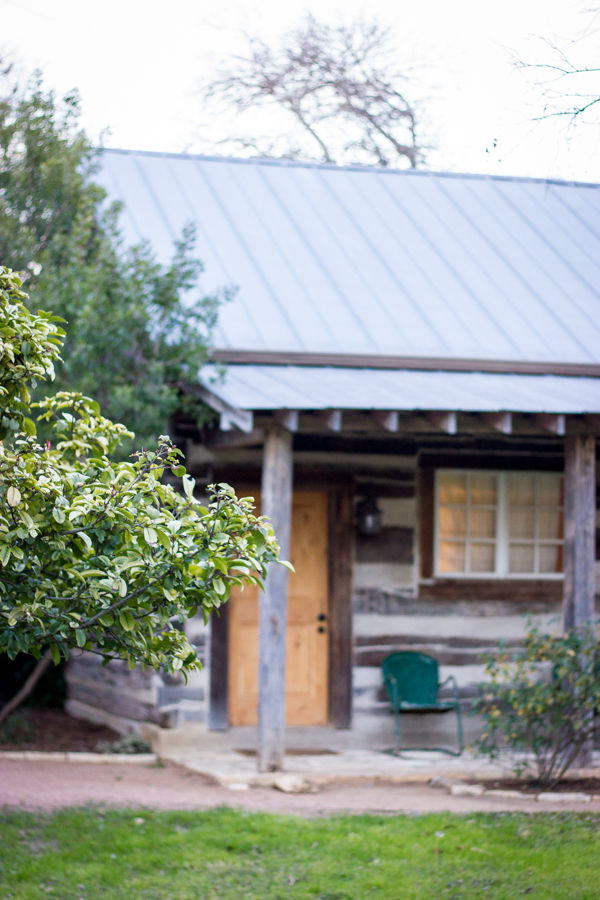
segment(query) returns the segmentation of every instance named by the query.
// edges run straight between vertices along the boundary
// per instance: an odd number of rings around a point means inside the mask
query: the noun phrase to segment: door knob
[[[324,613],[320,613],[317,617],[318,621],[320,621],[322,622],[326,620],[326,616]]]
[[[323,626],[319,626],[318,629],[318,633],[325,633],[325,628]]]

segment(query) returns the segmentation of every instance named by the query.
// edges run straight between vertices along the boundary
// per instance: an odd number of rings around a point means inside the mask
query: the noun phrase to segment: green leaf
[[[14,507],[18,505],[21,500],[21,494],[17,487],[12,485],[8,488],[6,497],[9,506]]]
[[[30,418],[24,417],[22,421],[23,428],[28,435],[32,437],[36,435],[37,431],[35,423]]]
[[[225,575],[229,574],[228,573],[228,568],[227,561],[221,557],[215,557],[213,561],[216,568]]]
[[[188,499],[192,499],[195,485],[195,479],[191,478],[192,477],[186,475],[183,479],[183,486],[184,492]]]
[[[171,543],[168,536],[163,532],[157,529],[156,533],[158,540],[164,547],[169,553],[172,550]]]
[[[277,563],[289,569],[291,572],[295,573],[295,569],[291,563],[292,562],[290,562],[286,560],[278,560]]]
[[[128,632],[134,631],[135,626],[135,621],[132,615],[129,611],[125,610],[119,613],[119,620],[123,629]]]
[[[77,645],[82,649],[85,645],[87,640],[85,632],[80,629],[76,630],[76,639]]]
[[[56,644],[52,644],[50,648],[51,654],[52,659],[55,665],[59,665],[61,658],[59,650]]]
[[[144,527],[143,531],[143,535],[145,540],[147,544],[151,545],[156,544],[158,540],[157,533],[154,528],[150,527]]]
[[[179,466],[174,466],[171,470],[173,474],[177,477],[182,477],[186,474],[186,470],[184,466],[183,465],[177,465]]]

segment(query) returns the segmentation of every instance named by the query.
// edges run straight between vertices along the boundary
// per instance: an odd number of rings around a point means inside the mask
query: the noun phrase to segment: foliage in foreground
[[[206,812],[159,812],[148,810],[66,810],[49,816],[6,812],[0,820],[3,839],[0,849],[0,896],[18,900],[38,900],[49,897],[71,900],[192,900],[215,898],[222,900],[352,900],[369,896],[382,900],[421,900],[425,898],[512,900],[528,893],[538,900],[591,900],[597,896],[600,816],[569,814],[505,814],[462,816],[444,814],[417,816],[344,816],[313,820],[219,809]]]
[[[278,549],[270,524],[252,515],[252,498],[238,499],[227,485],[215,486],[209,507],[202,506],[193,496],[194,483],[180,463],[180,452],[163,436],[156,450],[141,449],[131,461],[115,463],[108,457],[127,430],[103,417],[97,403],[81,395],[61,392],[39,404],[42,417],[52,425],[56,445],[37,443],[29,391],[52,373],[64,333],[52,317],[44,313],[34,316],[27,310],[19,276],[0,266],[0,514],[0,653],[29,653],[38,659],[47,647],[56,664],[74,650],[99,653],[105,660],[117,658],[170,671],[198,669],[197,652],[173,622],[203,612],[205,619],[228,598],[231,585],[259,584],[267,563],[276,559]],[[164,475],[183,479],[183,494],[165,481]]]
[[[80,392],[97,400],[110,420],[124,422],[136,435],[136,444],[124,433],[122,459],[139,446],[154,445],[172,415],[183,402],[189,414],[200,420],[208,415],[206,409],[192,396],[180,397],[181,387],[204,364],[219,305],[228,292],[206,297],[198,294],[197,280],[202,267],[194,252],[194,232],[184,228],[169,264],[159,265],[149,244],[125,248],[118,226],[119,205],[107,206],[105,191],[95,182],[100,156],[80,126],[80,102],[74,91],[61,100],[44,88],[38,72],[23,87],[0,59],[0,261],[16,271],[22,271],[37,308],[50,309],[68,322],[64,362],[56,367],[57,389]]]
[[[600,643],[596,628],[591,625],[568,633],[562,637],[542,633],[533,627],[528,631],[522,650],[515,656],[501,651],[488,658],[485,671],[491,680],[480,685],[481,695],[475,705],[486,723],[479,749],[493,758],[497,757],[501,747],[507,746],[523,755],[514,765],[519,776],[533,761],[538,783],[545,788],[552,788],[576,761],[583,747],[593,739],[595,728],[594,712],[600,710]]]

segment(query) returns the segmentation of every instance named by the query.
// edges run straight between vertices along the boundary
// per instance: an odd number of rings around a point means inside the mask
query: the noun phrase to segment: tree
[[[534,62],[517,57],[514,63],[532,78],[537,89],[541,91],[544,106],[540,119],[563,118],[570,127],[579,124],[598,125],[600,121],[600,62],[598,58],[598,34],[600,27],[600,6],[582,10],[588,17],[587,26],[574,38],[560,41],[543,39],[548,62]]]
[[[201,265],[194,257],[194,232],[185,228],[169,266],[158,265],[148,244],[132,248],[124,247],[118,229],[119,205],[106,206],[105,193],[94,181],[100,156],[79,126],[80,106],[76,92],[59,101],[52,92],[45,91],[38,72],[22,87],[6,65],[0,75],[0,259],[13,269],[21,271],[39,306],[52,310],[69,322],[64,362],[56,367],[56,388],[77,391],[98,401],[110,419],[124,422],[136,434],[137,446],[153,445],[168,425],[169,418],[182,403],[201,421],[207,410],[190,396],[181,397],[181,384],[194,377],[205,360],[219,305],[227,293],[198,299],[196,284]],[[132,439],[125,436],[119,452],[125,458],[133,449]]]
[[[180,463],[180,452],[162,435],[156,450],[143,449],[127,462],[111,462],[109,455],[124,437],[130,436],[124,426],[102,417],[98,403],[77,393],[60,392],[36,405],[41,417],[52,425],[55,445],[37,443],[30,394],[37,382],[52,377],[64,335],[54,316],[28,312],[20,276],[0,266],[0,412],[2,432],[0,446],[0,650],[13,658],[20,652],[32,654],[44,668],[44,655],[57,663],[74,651],[98,653],[105,659],[126,659],[132,669],[137,664],[173,672],[200,668],[195,650],[173,623],[201,610],[205,618],[227,601],[232,585],[260,584],[268,562],[277,559],[278,546],[268,521],[253,516],[251,499],[238,499],[228,485],[213,486],[211,503],[205,508],[193,496],[194,483]],[[166,479],[182,478],[183,495]]]
[[[348,25],[332,26],[319,22],[309,13],[302,25],[284,35],[278,47],[271,47],[258,37],[249,37],[249,54],[234,57],[234,64],[201,87],[204,102],[215,103],[223,110],[232,109],[238,114],[251,113],[252,131],[248,136],[236,135],[221,141],[220,146],[272,156],[327,162],[390,166],[417,165],[423,154],[417,140],[417,112],[405,92],[411,88],[409,76],[397,66],[390,31],[360,18]],[[256,133],[256,109],[283,111],[280,134],[276,139]]]

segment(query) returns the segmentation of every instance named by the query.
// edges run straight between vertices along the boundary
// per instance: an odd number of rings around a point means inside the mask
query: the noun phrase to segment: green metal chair
[[[460,755],[464,749],[463,734],[458,687],[456,680],[451,674],[441,685],[438,679],[438,662],[430,656],[412,651],[403,651],[390,654],[383,662],[382,669],[384,683],[394,716],[396,742],[395,753],[399,753],[401,748],[401,735],[400,712],[456,711],[457,720],[459,751],[453,751],[442,748],[410,748],[414,749],[438,749],[453,755]],[[438,700],[439,689],[450,683],[453,685],[453,699]]]

